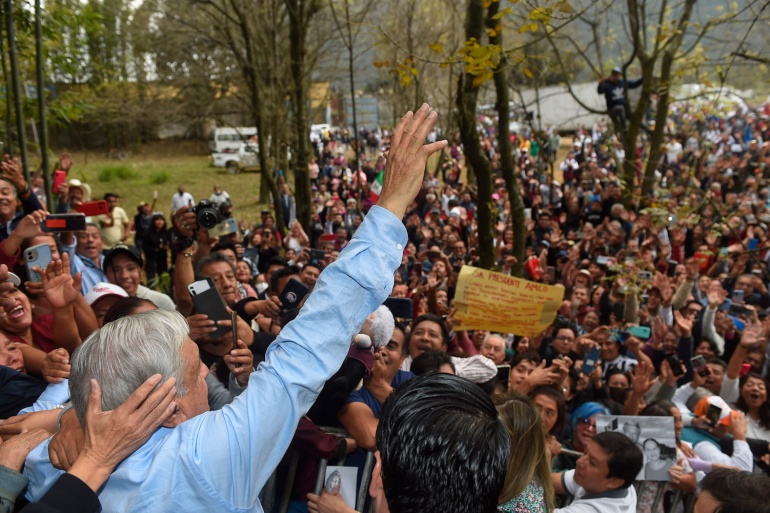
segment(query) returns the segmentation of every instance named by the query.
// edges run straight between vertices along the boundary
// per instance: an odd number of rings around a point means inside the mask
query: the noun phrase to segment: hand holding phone
[[[238,317],[236,311],[231,311],[232,340],[233,344],[232,350],[238,349],[238,334],[237,321]]]
[[[700,377],[704,377],[708,376],[711,372],[706,363],[705,358],[701,355],[697,355],[691,359],[691,363],[694,371],[697,372]]]

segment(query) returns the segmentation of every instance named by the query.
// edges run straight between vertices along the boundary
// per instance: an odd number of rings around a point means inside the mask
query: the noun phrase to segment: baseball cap
[[[714,395],[700,399],[696,405],[693,411],[697,418],[705,416],[710,406],[715,406],[721,409],[718,423],[726,426],[730,424],[730,415],[732,410],[725,400],[718,396]]]
[[[86,293],[85,298],[86,302],[90,305],[92,305],[102,298],[107,296],[128,297],[128,294],[120,287],[111,283],[101,282],[96,284],[93,288]]]
[[[619,67],[615,67],[612,69],[612,73],[622,74],[622,69]]]
[[[143,261],[140,250],[134,246],[131,246],[123,244],[118,244],[113,247],[106,255],[103,263],[104,267],[108,267],[112,259],[119,254],[124,254],[143,267]]]
[[[8,273],[8,278],[5,282],[11,282],[14,286],[19,287],[21,283],[21,281],[19,277],[15,274],[11,272]]]

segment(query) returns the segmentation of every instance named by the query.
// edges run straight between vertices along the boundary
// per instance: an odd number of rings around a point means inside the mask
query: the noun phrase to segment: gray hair
[[[177,397],[184,396],[187,392],[185,380],[186,364],[181,353],[182,346],[189,334],[189,328],[182,314],[161,310],[152,310],[117,319],[93,333],[74,353],[69,387],[72,404],[80,421],[84,425],[90,389],[90,380],[95,378],[102,388],[102,409],[106,411],[115,409],[128,399],[130,395],[152,375],[161,373],[164,381],[171,377],[176,378]]]
[[[235,264],[229,256],[219,252],[213,252],[198,261],[195,266],[195,276],[197,280],[204,279],[207,275],[203,271],[204,268],[214,263],[223,262],[228,264],[232,268],[233,274],[237,272]]]
[[[494,333],[488,333],[484,338],[482,342],[482,345],[491,339],[496,339],[500,340],[502,344],[503,350],[505,350],[507,345],[506,343],[506,339],[501,335]]]

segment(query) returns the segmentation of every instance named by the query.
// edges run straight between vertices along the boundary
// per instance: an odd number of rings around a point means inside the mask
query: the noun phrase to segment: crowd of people
[[[329,460],[357,466],[377,511],[612,511],[667,512],[694,511],[767,511],[770,462],[770,402],[767,395],[770,327],[770,201],[770,105],[730,109],[682,104],[673,106],[654,191],[636,191],[634,204],[624,203],[619,173],[625,158],[633,158],[640,170],[649,145],[643,132],[635,156],[625,156],[614,129],[580,130],[559,166],[562,181],[548,168],[560,136],[552,127],[541,133],[526,130],[512,136],[526,216],[526,233],[514,233],[508,190],[500,176],[495,179],[497,271],[509,275],[518,263],[513,238],[526,238],[524,278],[564,289],[564,298],[553,324],[536,335],[462,330],[453,299],[462,267],[478,262],[475,184],[466,183],[461,141],[436,142],[435,117],[424,108],[404,118],[398,128],[365,135],[378,151],[366,150],[350,163],[336,138],[317,135],[309,170],[313,183],[312,225],[301,226],[288,182],[281,184],[280,211],[263,210],[259,224],[248,227],[226,222],[239,211],[219,185],[203,203],[179,185],[168,219],[155,211],[159,197],[139,205],[132,222],[114,193],[105,194],[106,212],[88,217],[84,231],[44,230],[48,212],[70,213],[92,200],[89,185],[71,177],[58,188],[55,208],[45,209],[37,182],[27,184],[16,161],[4,159],[0,180],[0,419],[0,505],[12,512],[17,494],[65,510],[67,493],[104,510],[259,510],[260,502],[277,510],[284,496],[291,511],[350,512],[341,494],[317,489],[319,462]],[[671,417],[673,448],[643,434],[650,417]],[[497,171],[500,158],[494,124],[480,124],[482,147]],[[27,248],[50,248],[51,263],[45,268],[27,266]],[[221,316],[195,297],[214,287],[229,315]],[[604,416],[639,417],[617,429],[596,429]],[[172,278],[169,295],[147,286],[165,272]],[[427,155],[439,151],[439,166],[426,166]],[[288,232],[276,230],[275,216],[282,216]],[[58,167],[67,172],[73,161],[64,155]],[[374,470],[365,462],[368,451],[376,453]],[[222,222],[208,230],[206,214]],[[272,492],[264,487],[273,474],[277,480]]]

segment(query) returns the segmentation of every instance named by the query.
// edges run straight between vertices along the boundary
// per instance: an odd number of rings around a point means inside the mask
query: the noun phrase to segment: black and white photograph
[[[630,438],[639,448],[642,452],[644,457],[644,464],[641,472],[636,479],[640,481],[670,481],[668,469],[676,464],[676,446],[674,422],[673,417],[616,416],[596,416],[597,433],[608,431],[621,432]]]

